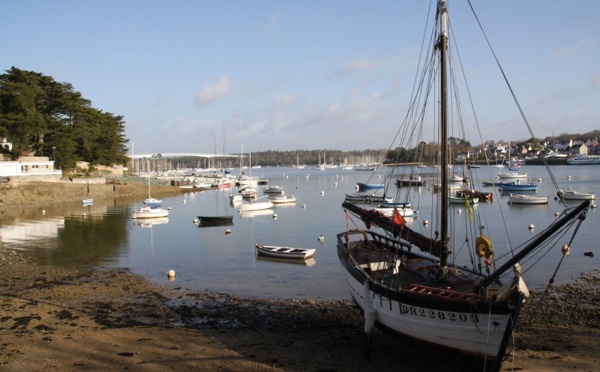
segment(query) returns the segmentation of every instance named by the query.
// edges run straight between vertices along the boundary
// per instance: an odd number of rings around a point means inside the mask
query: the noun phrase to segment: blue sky
[[[2,0],[0,31],[3,36],[0,63],[2,71],[15,67],[42,73],[60,82],[70,82],[95,108],[125,116],[127,137],[135,153],[209,152],[225,152],[310,149],[362,150],[388,147],[406,112],[429,4],[426,0],[241,1],[70,0],[66,1]],[[600,130],[600,45],[597,29],[600,0],[549,1],[535,0],[506,0],[502,1],[473,1],[474,7],[537,137]],[[459,43],[463,59],[472,61],[467,66],[472,92],[485,91],[474,97],[485,140],[503,141],[529,139],[513,106],[504,87],[488,81],[489,53],[474,52],[483,44],[476,31],[466,1],[450,1],[452,26],[464,36]],[[474,145],[480,140],[469,138]]]

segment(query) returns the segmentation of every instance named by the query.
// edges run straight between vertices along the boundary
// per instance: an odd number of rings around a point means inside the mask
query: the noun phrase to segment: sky
[[[74,86],[97,109],[124,117],[130,153],[232,153],[274,150],[283,151],[329,149],[345,151],[388,148],[407,110],[430,5],[429,0],[311,0],[295,1],[273,0],[1,0],[0,28],[4,40],[0,49],[0,68],[3,72],[13,67],[38,72]],[[537,138],[567,133],[584,133],[600,128],[600,44],[597,26],[600,0],[531,0],[473,1],[473,7]],[[491,61],[488,52],[479,52],[483,45],[466,1],[450,1],[451,24],[461,39],[458,43],[465,63],[485,142],[530,139],[505,87],[491,83],[487,67]],[[478,137],[470,143],[481,143]]]

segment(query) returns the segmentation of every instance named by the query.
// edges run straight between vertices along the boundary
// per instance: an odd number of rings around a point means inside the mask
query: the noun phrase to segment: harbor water
[[[268,180],[268,185],[281,185],[287,194],[297,198],[296,204],[276,206],[271,210],[239,213],[238,206],[230,204],[229,195],[238,192],[237,188],[190,192],[163,199],[162,207],[171,209],[168,219],[140,221],[132,219],[132,211],[141,206],[142,198],[105,199],[95,200],[93,205],[85,206],[78,202],[6,211],[0,218],[1,249],[24,251],[32,255],[40,265],[61,266],[84,266],[106,268],[127,268],[159,285],[193,291],[224,292],[246,298],[315,299],[350,299],[342,274],[336,251],[336,234],[354,227],[365,228],[359,220],[347,220],[341,205],[346,195],[355,193],[357,182],[383,183],[387,169],[383,168],[376,174],[351,170],[302,168],[253,168],[253,175]],[[555,192],[542,166],[527,166],[522,169],[529,174],[529,181],[539,183],[538,195],[550,195],[549,205],[509,205],[505,194],[492,201],[502,207],[504,219],[509,228],[509,240],[518,245],[552,222],[563,208],[561,203],[552,199]],[[570,254],[563,259],[555,284],[570,281],[582,272],[598,268],[598,230],[600,226],[597,209],[591,208],[572,246]],[[600,166],[552,166],[552,170],[561,189],[600,194]],[[568,243],[569,236],[565,236],[557,247],[534,259],[540,262],[523,276],[530,288],[542,288],[561,260],[561,245]],[[258,257],[255,248],[256,243],[317,249],[314,257],[306,261],[295,262]],[[422,227],[431,207],[430,179],[426,186],[417,190],[410,200],[419,213],[415,219],[408,219],[409,224]],[[234,215],[233,226],[198,227],[197,215]],[[485,220],[488,231],[497,231],[501,220]],[[267,200],[261,186],[257,186],[258,197]],[[170,269],[176,272],[175,280],[169,280],[167,273]],[[480,182],[474,178],[475,188],[485,191]],[[489,179],[482,169],[477,169],[482,179]],[[486,203],[481,203],[475,208],[492,208]],[[458,205],[455,213],[462,213]],[[506,237],[492,236],[498,240]]]

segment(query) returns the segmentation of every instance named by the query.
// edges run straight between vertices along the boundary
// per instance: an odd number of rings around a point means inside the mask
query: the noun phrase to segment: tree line
[[[12,143],[12,150],[2,149],[2,152],[14,160],[22,156],[46,156],[54,159],[58,167],[65,169],[74,168],[77,161],[85,161],[94,164],[110,165],[127,163],[127,140],[124,135],[125,127],[124,117],[92,107],[90,100],[84,98],[81,93],[76,91],[71,84],[57,82],[51,77],[35,72],[23,70],[13,67],[0,76],[0,138],[5,138]]]

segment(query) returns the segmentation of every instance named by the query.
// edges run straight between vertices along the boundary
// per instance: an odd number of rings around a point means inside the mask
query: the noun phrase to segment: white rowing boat
[[[297,248],[282,246],[268,246],[260,244],[256,244],[256,249],[259,255],[262,255],[271,257],[291,259],[307,259],[313,256],[316,250],[315,249]]]

